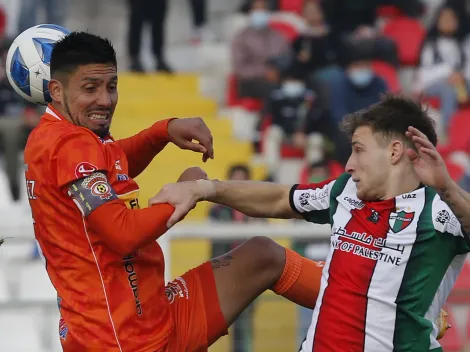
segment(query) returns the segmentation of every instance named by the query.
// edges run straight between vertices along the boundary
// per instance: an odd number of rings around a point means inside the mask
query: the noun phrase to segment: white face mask
[[[282,90],[287,97],[292,98],[300,97],[305,91],[305,85],[303,82],[293,81],[287,81],[282,84]]]
[[[250,17],[251,26],[258,29],[265,28],[267,27],[269,22],[270,16],[269,12],[265,10],[255,10],[251,12]]]
[[[368,68],[363,68],[359,69],[355,69],[349,72],[349,77],[353,84],[359,87],[364,87],[370,84],[374,76],[374,74],[372,70]]]

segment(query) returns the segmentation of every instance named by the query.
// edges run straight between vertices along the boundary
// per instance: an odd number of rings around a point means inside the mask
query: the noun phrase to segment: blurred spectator
[[[234,352],[244,352],[250,350],[247,346],[251,344],[253,327],[253,305],[249,305],[237,318],[233,325],[233,333],[230,334],[233,336],[233,345],[231,350]],[[231,208],[221,205],[216,204],[211,207],[209,214],[209,219],[213,221],[222,222],[240,222],[244,223],[254,221],[263,221],[265,220],[251,218]],[[229,169],[227,177],[229,180],[242,181],[251,180],[251,171],[248,165],[242,164],[236,164]],[[237,247],[242,242],[220,241],[212,241],[212,258],[222,255]]]
[[[330,177],[329,160],[326,158],[322,158],[324,159],[321,159],[317,162],[310,165],[308,171],[308,183],[318,183],[327,179]]]
[[[152,49],[156,62],[156,71],[171,73],[172,69],[167,63],[164,56],[165,22],[167,12],[168,0],[129,0],[130,9],[129,18],[128,51],[130,58],[130,67],[131,71],[140,72],[144,71],[140,58],[141,41],[143,25],[147,22],[151,24],[152,44]]]
[[[43,23],[55,24],[58,25],[63,26],[65,21],[68,4],[68,0],[21,0],[18,29],[20,33],[33,26]],[[45,17],[44,21],[39,20],[38,17],[39,9],[44,9]]]
[[[279,10],[279,0],[266,0],[267,8],[271,11],[275,11]],[[253,0],[247,0],[243,2],[241,8],[240,6],[240,11],[245,14],[249,13],[253,2]]]
[[[344,44],[346,49],[342,52],[342,56],[347,60],[350,52],[353,51],[360,52],[371,55],[374,59],[378,59],[386,61],[396,66],[399,64],[397,54],[397,49],[395,43],[391,39],[384,37],[376,27],[377,13],[376,15],[377,8],[381,3],[381,1],[367,0],[323,0],[322,2],[328,24],[331,26],[332,35],[339,41]],[[410,0],[406,3],[412,3],[418,0]]]
[[[464,34],[460,26],[458,17],[454,10],[448,7],[445,7],[438,11],[437,18],[426,39],[421,52],[421,60],[419,72],[419,81],[420,87],[427,96],[439,97],[440,101],[440,108],[443,131],[446,135],[452,115],[457,111],[459,103],[465,103],[468,99],[468,87],[470,80],[470,75],[469,46],[464,44]]]
[[[12,197],[15,201],[19,200],[20,195],[19,174],[20,169],[19,156],[19,152],[24,149],[28,135],[39,121],[39,114],[34,105],[26,103],[12,88],[6,76],[5,63],[8,50],[12,42],[11,40],[3,40],[0,46],[0,131],[0,152],[4,157],[6,170]]]
[[[337,70],[338,50],[338,46],[331,34],[330,29],[324,19],[323,12],[318,2],[310,0],[305,2],[303,11],[303,15],[305,22],[305,28],[296,40],[292,43],[292,50],[295,56],[306,76],[310,76],[314,79],[328,80],[332,68]]]
[[[267,106],[266,113],[271,119],[272,123],[266,132],[264,144],[264,153],[270,174],[273,178],[277,173],[280,162],[282,144],[286,142],[290,143],[299,148],[305,149],[306,158],[308,163],[315,163],[323,157],[323,134],[328,132],[328,121],[326,117],[325,109],[322,105],[315,91],[306,88],[301,69],[297,65],[293,65],[284,73],[280,88],[273,91],[266,105]]]
[[[251,3],[250,18],[250,25],[235,36],[232,46],[233,69],[237,82],[238,96],[262,99],[268,96],[275,86],[266,78],[267,70],[266,63],[270,59],[289,54],[289,46],[287,41],[283,35],[272,29],[269,26],[270,13],[265,0],[256,0]]]
[[[198,43],[202,41],[206,40],[210,41],[214,39],[214,35],[207,27],[207,0],[190,0],[191,7],[192,13],[193,29],[192,40],[193,43]]]
[[[360,53],[356,53],[355,58],[351,59],[344,72],[331,82],[331,92],[330,113],[334,126],[338,125],[346,115],[365,108],[380,101],[381,95],[388,90],[386,82],[374,73],[369,60]],[[351,152],[350,141],[340,131],[336,130],[334,140],[336,151],[336,160],[343,164],[346,163]]]
[[[470,34],[470,0],[446,0],[443,7],[448,7],[453,9],[458,17],[459,21],[460,27],[459,27],[463,34],[466,35]]]

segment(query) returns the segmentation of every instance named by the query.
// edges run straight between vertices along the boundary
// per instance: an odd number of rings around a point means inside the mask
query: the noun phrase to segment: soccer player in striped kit
[[[470,196],[461,191],[450,178],[444,162],[436,150],[437,138],[432,120],[418,103],[400,97],[388,96],[382,102],[346,117],[342,123],[342,129],[351,137],[352,153],[346,165],[346,172],[338,178],[312,184],[287,186],[270,183],[197,180],[181,185],[167,185],[150,203],[168,202],[177,208],[169,222],[174,225],[197,201],[206,200],[226,205],[253,217],[298,218],[314,223],[331,224],[331,246],[322,275],[321,287],[306,340],[302,344],[302,351],[326,352],[363,351],[377,352],[394,351],[442,351],[438,341],[441,324],[436,321],[461,269],[470,246],[466,232],[470,231]]]

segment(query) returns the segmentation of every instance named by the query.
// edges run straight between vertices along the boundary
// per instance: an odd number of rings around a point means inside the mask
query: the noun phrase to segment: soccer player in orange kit
[[[72,32],[57,43],[51,57],[51,79],[48,86],[52,100],[36,129],[31,134],[25,150],[26,178],[36,237],[46,260],[48,274],[57,292],[61,316],[59,331],[64,352],[107,351],[157,352],[204,351],[220,337],[226,334],[228,327],[245,307],[262,292],[269,289],[301,305],[313,308],[320,286],[321,264],[308,260],[264,237],[251,239],[224,256],[209,261],[177,278],[165,287],[163,252],[155,240],[167,231],[167,222],[175,209],[167,203],[140,209],[138,201],[139,187],[133,180],[170,141],[182,148],[202,152],[204,161],[213,157],[212,138],[209,130],[199,118],[161,120],[133,137],[115,141],[108,132],[118,99],[117,87],[118,82],[115,50],[108,40],[83,32]],[[179,178],[186,181],[192,172],[186,172]]]

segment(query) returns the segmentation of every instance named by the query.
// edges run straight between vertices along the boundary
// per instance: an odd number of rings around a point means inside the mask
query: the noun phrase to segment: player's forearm
[[[119,140],[117,142],[126,155],[129,167],[129,175],[132,179],[142,173],[157,154],[162,150],[163,150],[169,141],[168,133],[167,131],[168,123],[171,119],[159,121],[150,127],[131,137]]]
[[[104,242],[113,250],[122,255],[126,255],[134,252],[138,249],[156,240],[167,231],[166,224],[174,210],[173,206],[166,204],[161,204],[155,205],[149,208],[134,210],[130,210],[120,201],[116,200],[105,204],[99,207],[90,214],[87,218],[88,226],[102,237]]]
[[[470,194],[461,189],[456,183],[452,181],[448,186],[442,189],[437,190],[441,198],[452,210],[466,232],[470,234]]]
[[[289,202],[289,198],[290,186],[276,184],[274,183],[249,181],[211,181],[215,186],[215,194],[207,197],[208,201],[224,205],[237,210],[251,217],[270,218],[292,218],[296,214],[290,209]]]

